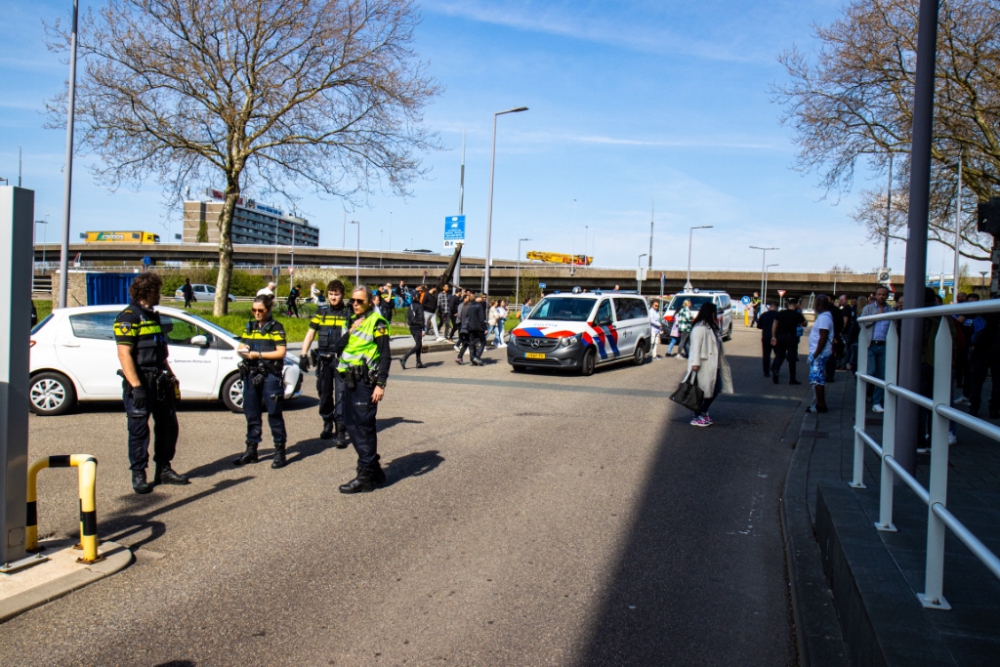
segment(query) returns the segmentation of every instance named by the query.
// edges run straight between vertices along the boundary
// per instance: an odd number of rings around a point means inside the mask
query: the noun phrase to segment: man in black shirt
[[[765,378],[770,376],[772,348],[772,326],[777,314],[777,306],[772,302],[768,302],[766,309],[757,319],[756,327],[762,331],[762,352],[763,372]]]
[[[772,377],[775,384],[779,383],[779,372],[782,364],[787,358],[790,378],[789,385],[795,385],[801,384],[796,378],[796,366],[798,359],[797,347],[799,342],[798,331],[799,327],[804,327],[806,323],[805,318],[797,308],[798,300],[793,297],[787,300],[788,305],[786,309],[777,313],[771,327],[772,335],[771,343],[774,347],[775,356],[772,368]]]

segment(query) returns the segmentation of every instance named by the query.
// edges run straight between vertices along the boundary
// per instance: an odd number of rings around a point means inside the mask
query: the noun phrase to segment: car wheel
[[[233,373],[224,381],[221,393],[221,398],[228,409],[236,413],[243,413],[243,381],[238,373]]]
[[[637,342],[637,343],[633,357],[633,365],[638,366],[642,365],[645,362],[646,356],[645,342],[641,340]]]
[[[75,388],[72,382],[64,375],[54,372],[46,372],[38,374],[31,378],[29,390],[30,411],[42,416],[55,416],[65,414],[75,406],[76,400]]]
[[[726,333],[723,337],[723,340],[727,341],[731,340],[733,327],[731,323]]]
[[[581,376],[592,376],[595,371],[596,363],[596,352],[594,349],[590,349],[585,352],[581,365],[580,372]]]

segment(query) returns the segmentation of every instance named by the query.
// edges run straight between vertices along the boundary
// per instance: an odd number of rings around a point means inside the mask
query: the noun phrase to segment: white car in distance
[[[62,415],[73,409],[78,402],[122,400],[122,379],[116,372],[120,368],[113,330],[114,321],[125,306],[113,305],[57,309],[33,328],[31,333],[29,398],[31,411],[39,415]],[[239,374],[238,337],[195,315],[179,309],[157,306],[169,348],[169,363],[180,383],[182,401],[222,401],[233,412],[242,412],[243,384]],[[302,380],[298,356],[289,352],[285,358],[283,375],[285,400],[300,396]]]
[[[206,302],[210,302],[214,301],[216,292],[216,286],[205,284],[192,284],[192,290],[196,301]],[[184,297],[182,288],[177,288],[174,294],[174,300],[184,302]],[[236,297],[229,293],[229,302],[236,302]]]

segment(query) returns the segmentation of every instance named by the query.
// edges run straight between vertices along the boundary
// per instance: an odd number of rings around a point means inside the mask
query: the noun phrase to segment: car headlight
[[[577,343],[580,339],[576,336],[572,336],[561,339],[561,345],[565,347],[571,346]]]

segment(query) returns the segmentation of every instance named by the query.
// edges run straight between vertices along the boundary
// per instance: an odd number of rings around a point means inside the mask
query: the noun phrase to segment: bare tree
[[[797,165],[801,170],[818,172],[827,191],[844,191],[850,187],[859,160],[878,173],[884,172],[890,152],[902,163],[894,189],[908,180],[908,144],[911,131],[916,52],[918,3],[902,0],[854,0],[845,7],[842,19],[814,31],[822,46],[813,60],[795,48],[779,56],[790,77],[789,83],[772,87],[774,99],[785,106],[783,121],[794,129],[799,150]],[[963,185],[982,202],[1000,191],[1000,32],[996,31],[1000,10],[991,0],[967,0],[961,3],[943,2],[940,19],[935,110],[934,140],[932,151],[931,238],[953,246],[953,214],[959,158],[963,165]],[[963,224],[962,255],[979,260],[988,251],[993,259],[994,293],[1000,264],[1000,244],[987,235],[977,233],[971,204]]]
[[[76,95],[82,145],[98,154],[104,164],[94,170],[99,179],[113,187],[154,177],[175,200],[190,181],[225,182],[225,204],[219,219],[219,272],[214,313],[226,313],[232,265],[231,229],[235,207],[247,186],[295,200],[297,188],[347,198],[359,197],[384,180],[395,194],[407,194],[407,186],[422,173],[418,152],[436,147],[436,138],[422,127],[422,109],[440,91],[411,47],[418,16],[412,0],[110,0],[95,14],[89,13],[82,22],[79,46],[83,69]],[[56,100],[49,106],[55,117],[62,112]],[[67,35],[57,32],[64,47]]]

